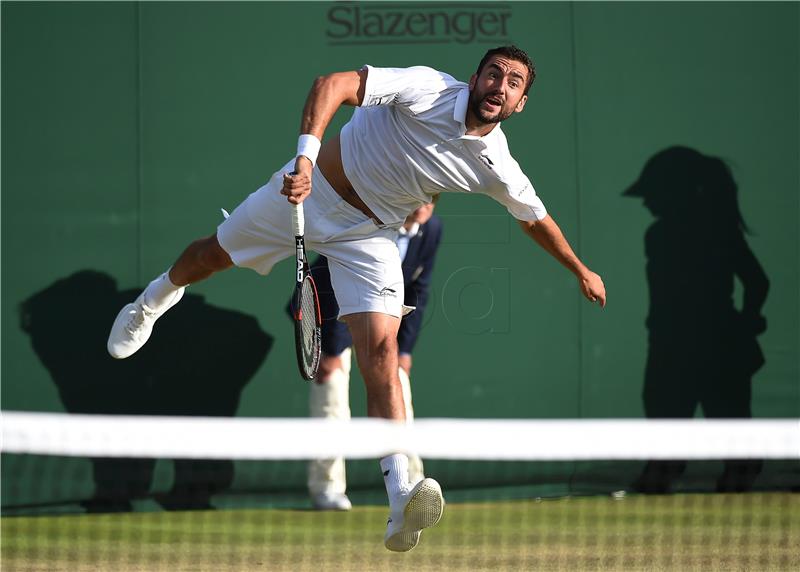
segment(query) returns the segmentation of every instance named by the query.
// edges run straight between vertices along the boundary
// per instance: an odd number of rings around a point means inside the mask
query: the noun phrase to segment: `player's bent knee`
[[[215,234],[198,241],[200,248],[198,258],[202,266],[210,270],[215,271],[224,270],[233,266],[233,262],[228,254],[220,245]]]

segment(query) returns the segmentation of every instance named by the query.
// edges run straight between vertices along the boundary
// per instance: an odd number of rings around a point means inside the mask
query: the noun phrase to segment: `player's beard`
[[[492,116],[481,108],[482,101],[494,94],[478,94],[473,90],[470,95],[469,105],[475,116],[484,124],[494,124],[507,120],[513,113],[513,109],[506,109],[505,102],[497,113]]]

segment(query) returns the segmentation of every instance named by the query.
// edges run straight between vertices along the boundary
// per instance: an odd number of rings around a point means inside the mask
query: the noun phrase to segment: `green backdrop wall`
[[[645,233],[654,220],[641,201],[621,196],[655,154],[677,144],[724,160],[731,168],[744,218],[752,230],[746,240],[769,279],[771,288],[763,310],[768,328],[758,339],[766,361],[751,382],[754,417],[800,416],[800,336],[798,117],[798,5],[794,3],[339,3],[2,3],[2,408],[6,410],[121,410],[114,402],[114,384],[125,378],[127,391],[136,392],[128,366],[102,362],[103,340],[123,291],[140,288],[169,265],[189,241],[212,232],[221,219],[220,207],[232,209],[292,155],[304,96],[316,75],[370,64],[382,66],[430,65],[467,80],[487,48],[512,41],[528,50],[539,70],[527,109],[504,124],[513,152],[581,257],[604,277],[609,297],[605,311],[583,301],[573,278],[526,238],[500,206],[485,198],[446,196],[438,206],[446,232],[434,278],[432,302],[416,355],[413,375],[415,407],[418,417],[643,417],[642,386],[648,350]],[[225,355],[208,355],[218,367],[201,373],[187,368],[185,383],[162,388],[152,379],[142,381],[153,399],[138,412],[153,412],[161,392],[227,392],[232,406],[215,413],[248,416],[304,416],[307,392],[294,367],[291,327],[284,313],[291,263],[282,263],[268,279],[239,269],[190,288],[198,304],[255,322],[270,349],[257,368],[234,381],[226,378]],[[98,333],[94,345],[70,345],[82,374],[44,358],[56,335],[72,337],[89,330]],[[58,313],[74,319],[54,326],[52,306],[22,305],[80,271],[87,271],[68,296],[56,287]],[[351,385],[353,414],[364,415],[364,391],[356,377]],[[224,327],[189,318],[194,330],[214,339]],[[42,494],[16,490],[2,502],[32,502]],[[302,466],[281,478],[302,489]],[[328,133],[346,121],[350,111],[342,110]],[[572,466],[541,480],[557,482]],[[236,483],[248,482],[247,469],[237,471]],[[93,300],[104,291],[102,310]]]

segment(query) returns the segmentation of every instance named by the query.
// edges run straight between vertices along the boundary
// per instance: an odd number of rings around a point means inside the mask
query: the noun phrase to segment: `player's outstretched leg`
[[[112,325],[107,344],[107,348],[111,356],[118,359],[126,358],[138,351],[150,338],[155,321],[181,300],[186,286],[203,279],[218,271],[231,267],[233,264],[229,256],[220,246],[215,235],[195,241],[183,252],[171,269],[151,282],[134,302],[125,306],[120,312]]]

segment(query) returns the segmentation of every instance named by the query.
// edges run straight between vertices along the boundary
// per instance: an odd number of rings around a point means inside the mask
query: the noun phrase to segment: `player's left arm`
[[[601,307],[605,307],[606,301],[605,287],[600,276],[591,270],[577,257],[560,229],[552,217],[548,214],[540,220],[532,221],[518,221],[523,231],[577,277],[582,292],[587,299],[593,302],[598,302]]]

